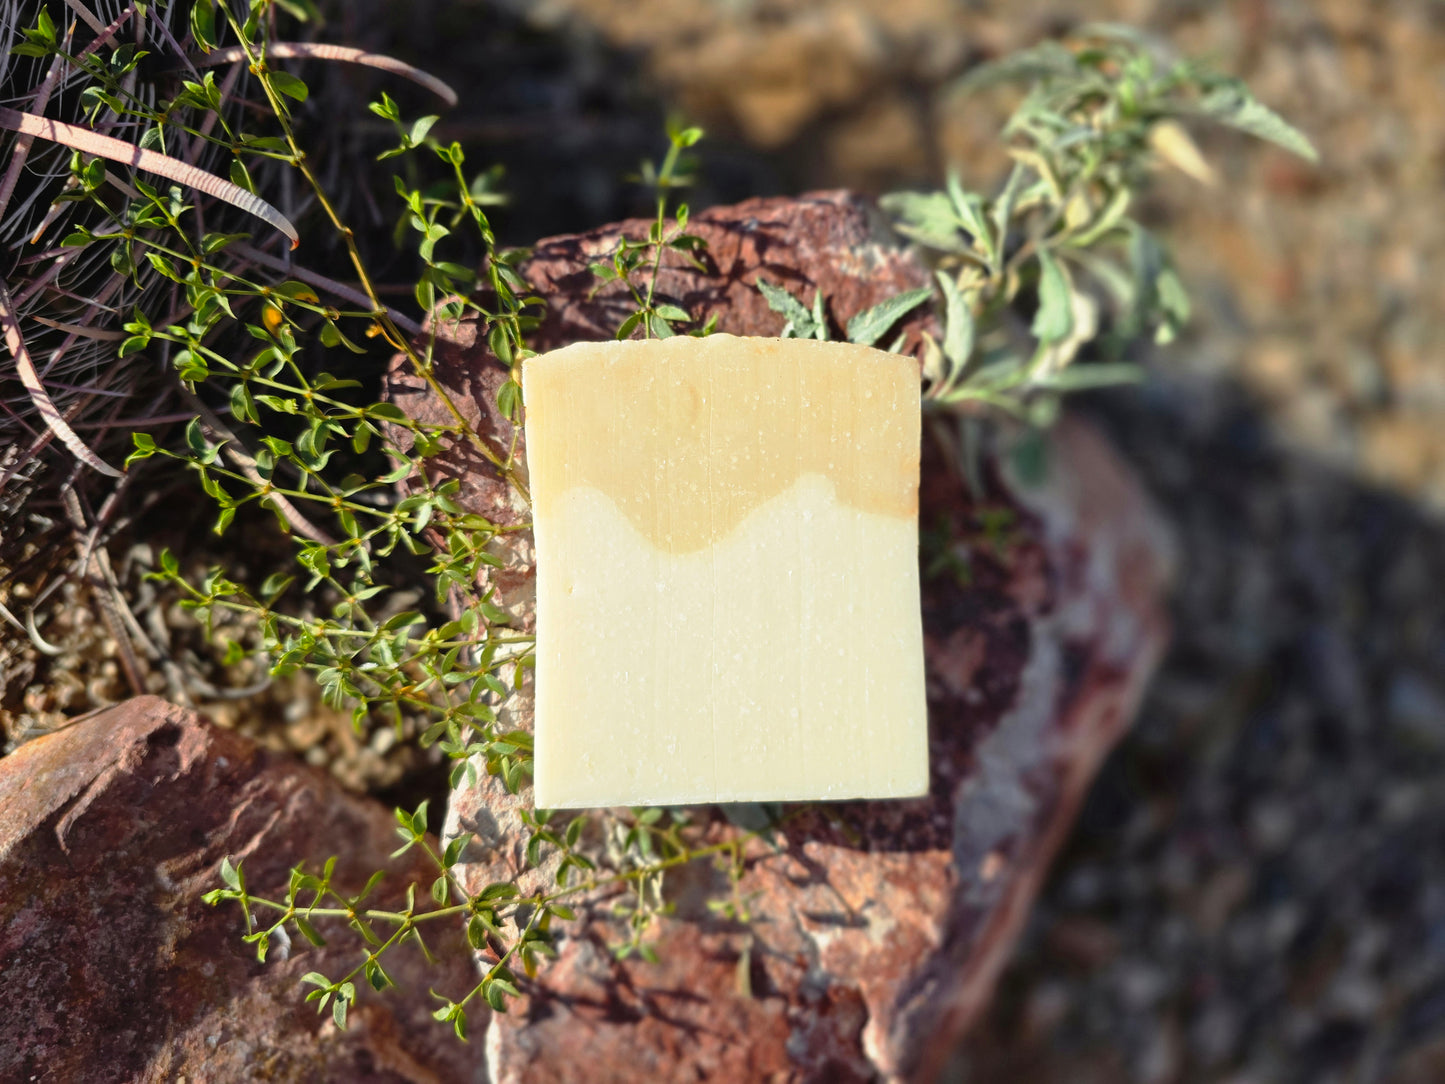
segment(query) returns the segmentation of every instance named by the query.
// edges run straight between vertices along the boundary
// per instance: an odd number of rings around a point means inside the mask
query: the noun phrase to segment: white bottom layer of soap
[[[927,737],[915,522],[840,506],[826,477],[811,474],[757,509],[714,547],[678,556],[652,547],[602,492],[580,487],[566,492],[538,536],[538,590],[535,801],[542,808],[909,797],[928,790]]]

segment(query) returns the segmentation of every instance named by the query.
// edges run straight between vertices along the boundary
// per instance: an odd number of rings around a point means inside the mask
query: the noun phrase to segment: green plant
[[[561,852],[553,890],[524,895],[515,882],[497,882],[470,894],[452,874],[470,839],[457,837],[440,853],[428,842],[426,802],[412,813],[396,810],[397,832],[403,842],[396,855],[420,846],[438,870],[428,890],[433,906],[417,907],[416,885],[408,887],[406,908],[393,910],[363,907],[383,877],[378,872],[357,896],[342,895],[330,882],[336,859],[326,862],[319,876],[294,869],[283,898],[268,898],[248,891],[242,866],[225,859],[220,869],[224,885],[205,896],[208,903],[235,902],[242,908],[247,940],[264,962],[272,941],[295,934],[315,946],[327,943],[315,924],[322,919],[342,920],[365,942],[357,965],[336,979],[311,971],[301,981],[314,988],[305,997],[322,1011],[329,1007],[338,1026],[346,1027],[348,1009],[356,1000],[358,978],[380,993],[393,984],[382,959],[386,952],[410,940],[427,952],[423,930],[443,919],[465,924],[469,946],[494,958],[478,983],[457,998],[433,993],[441,1002],[433,1017],[452,1026],[458,1038],[467,1039],[467,1006],[478,998],[494,1011],[507,1012],[507,999],[519,993],[514,965],[533,978],[542,959],[556,956],[551,934],[553,922],[575,919],[575,912],[562,901],[603,888],[621,886],[630,890],[613,908],[628,919],[630,938],[613,949],[619,959],[635,953],[653,962],[657,958],[642,937],[653,921],[669,910],[661,896],[661,879],[666,870],[694,861],[713,860],[727,873],[734,892],[715,909],[744,922],[747,904],[736,891],[750,845],[767,832],[748,831],[720,843],[690,847],[681,832],[688,825],[684,814],[655,809],[635,809],[628,821],[612,823],[615,868],[598,872],[593,861],[575,849],[588,818],[577,815],[560,833],[549,826],[554,815],[541,809],[529,815],[528,860],[539,864],[545,846]],[[259,922],[257,912],[270,913],[272,922]],[[572,880],[568,870],[577,869],[581,875]]]
[[[1068,44],[1051,41],[975,69],[955,86],[961,95],[1001,82],[1027,82],[1030,88],[1002,131],[1013,166],[993,196],[966,189],[955,174],[941,192],[904,192],[882,198],[898,227],[933,260],[942,307],[943,338],[924,338],[925,404],[948,408],[973,401],[1043,426],[1055,418],[1062,393],[1140,379],[1140,369],[1124,360],[1129,347],[1145,335],[1167,344],[1190,317],[1188,294],[1159,240],[1132,213],[1154,163],[1160,160],[1204,182],[1214,175],[1182,125],[1185,120],[1205,120],[1234,127],[1311,160],[1316,154],[1304,136],[1254,98],[1243,84],[1191,60],[1162,60],[1149,40],[1125,27],[1088,27]],[[827,338],[824,298],[814,297],[810,307],[772,284],[759,284],[770,305],[788,319],[784,336]],[[850,320],[847,338],[872,345],[902,316],[931,295],[924,289],[902,295]]]
[[[615,337],[623,340],[640,330],[645,338],[667,338],[676,334],[675,327],[690,320],[689,314],[678,306],[656,300],[656,288],[664,254],[669,250],[682,253],[694,266],[703,269],[696,255],[706,246],[702,238],[686,232],[689,216],[688,204],[679,204],[669,225],[668,200],[670,191],[690,185],[692,177],[683,171],[692,165],[682,157],[684,151],[696,145],[704,135],[701,129],[670,121],[667,127],[669,145],[660,167],[646,159],[635,179],[655,193],[655,216],[645,240],[620,238],[609,262],[596,262],[589,267],[598,280],[598,288],[609,282],[622,282],[629,291],[636,310],[622,320]],[[708,335],[715,328],[715,317],[691,334]]]
[[[419,741],[452,757],[454,786],[481,761],[514,792],[530,773],[531,735],[499,725],[496,710],[530,665],[531,637],[509,628],[510,616],[488,596],[454,620],[439,611],[452,587],[471,588],[509,531],[457,505],[457,481],[433,483],[424,462],[454,442],[467,442],[519,490],[515,446],[491,447],[465,420],[432,373],[436,336],[465,313],[479,320],[492,353],[513,370],[497,396],[500,413],[515,418],[521,402],[517,370],[540,305],[515,270],[524,252],[498,249],[484,208],[498,201],[494,171],[468,176],[463,148],[434,138],[435,115],[409,121],[386,93],[370,109],[393,126],[397,142],[378,157],[398,160],[399,238],[411,235],[421,267],[413,296],[430,329],[383,303],[356,240],[303,148],[297,111],[311,96],[308,84],[276,63],[289,57],[335,55],[339,50],[276,42],[273,3],[255,0],[240,12],[202,0],[189,10],[190,41],[201,53],[244,61],[268,109],[260,121],[235,122],[212,75],[181,81],[173,96],[150,102],[127,87],[135,51],[91,61],[99,48],[75,54],[44,13],[25,38],[30,54],[84,71],[92,125],[103,112],[143,126],[141,143],[158,149],[190,139],[235,155],[229,182],[155,149],[139,159],[139,169],[187,184],[162,188],[139,176],[113,177],[94,153],[125,161],[128,153],[81,126],[44,130],[76,146],[64,199],[94,212],[66,235],[62,246],[104,261],[137,300],[115,330],[120,358],[165,357],[196,412],[177,443],[137,430],[127,468],[138,472],[157,459],[185,466],[217,508],[215,531],[226,533],[248,506],[264,507],[294,544],[296,568],[248,586],[216,569],[192,582],[173,553],[162,551],[154,573],[208,629],[222,612],[248,617],[274,676],[309,671],[333,708],[349,708],[358,731],[384,721],[402,732],[421,719]],[[467,840],[433,848],[423,807],[396,813],[404,849],[421,846],[438,875],[399,912],[364,908],[380,877],[355,896],[342,895],[331,882],[332,862],[313,875],[296,869],[282,899],[251,893],[241,864],[227,861],[210,903],[238,902],[259,959],[283,935],[319,943],[318,919],[343,918],[364,943],[355,969],[333,980],[312,972],[310,998],[343,1022],[361,979],[379,991],[389,985],[383,954],[440,920],[465,921],[472,947],[493,959],[475,988],[444,999],[436,1014],[465,1036],[466,1006],[479,997],[499,1012],[517,991],[514,965],[529,975],[550,950],[549,925],[573,917],[561,899],[608,885],[636,886],[619,955],[652,953],[642,936],[666,907],[659,893],[664,871],[684,862],[718,858],[735,883],[753,833],[715,846],[693,847],[683,836],[685,817],[638,809],[629,821],[607,820],[607,867],[577,848],[587,816],[557,828],[547,810],[528,813],[530,864],[549,863],[555,891],[525,896],[511,882],[468,893],[453,873]],[[687,314],[653,301],[663,251],[697,252],[701,242],[685,233],[686,207],[667,215],[670,190],[685,184],[682,152],[700,139],[700,130],[673,126],[661,167],[644,164],[642,181],[657,192],[657,220],[647,241],[622,244],[606,269],[627,283],[639,308],[624,330],[666,336]],[[421,426],[326,364],[344,371],[377,340],[400,353],[450,409],[453,425]],[[205,198],[222,199],[278,228],[289,242],[334,238],[355,275],[359,290],[298,267],[288,277],[266,274],[278,264],[242,230],[203,229],[219,213]],[[290,221],[256,195],[251,159],[296,172],[312,195],[321,220]],[[435,591],[435,608],[407,607],[408,558],[422,558]],[[473,266],[451,258],[466,231],[479,259]],[[398,499],[394,487],[406,477],[412,492]],[[233,639],[228,659],[245,650]]]

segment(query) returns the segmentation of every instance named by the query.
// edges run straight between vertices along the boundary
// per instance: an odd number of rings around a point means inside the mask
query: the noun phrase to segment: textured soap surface
[[[915,360],[849,344],[718,336],[573,345],[523,363],[526,439],[537,551],[536,804],[544,808],[741,801],[909,797],[927,792],[927,742],[917,555],[920,384]]]

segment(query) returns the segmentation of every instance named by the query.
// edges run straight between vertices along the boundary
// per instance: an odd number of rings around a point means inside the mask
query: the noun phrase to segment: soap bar
[[[535,801],[541,808],[911,797],[928,790],[927,735],[917,554],[920,403],[917,361],[848,343],[716,336],[578,344],[524,361],[522,380],[537,562]]]

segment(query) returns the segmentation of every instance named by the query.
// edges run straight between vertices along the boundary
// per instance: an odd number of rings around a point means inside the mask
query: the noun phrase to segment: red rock
[[[387,955],[385,965],[402,988],[383,997],[364,989],[344,1032],[304,1002],[300,976],[311,969],[338,976],[358,961],[356,937],[318,924],[330,942],[324,950],[296,943],[287,959],[275,943],[264,966],[241,940],[242,919],[237,905],[206,906],[200,896],[219,886],[218,863],[225,854],[241,857],[251,890],[283,897],[290,866],[338,855],[336,884],[355,894],[376,868],[394,871],[374,906],[396,905],[407,878],[425,876],[424,862],[386,857],[398,844],[390,811],[345,792],[325,777],[153,697],[141,697],[30,743],[0,761],[0,969],[5,1009],[0,1015],[0,1081],[194,1081],[440,1082],[485,1079],[479,1049],[462,1045],[430,1016],[429,985],[458,995],[476,981],[456,929],[437,930],[428,943],[443,959],[434,969],[409,945]]]
[[[668,871],[665,890],[677,910],[648,934],[660,962],[614,959],[608,947],[628,939],[606,892],[596,893],[559,935],[560,957],[527,986],[525,1007],[491,1020],[487,1042],[497,1084],[691,1079],[833,1081],[932,1078],[985,1002],[1098,764],[1127,725],[1168,636],[1161,598],[1170,565],[1169,545],[1137,485],[1095,432],[1072,420],[1049,434],[1046,481],[1023,486],[991,455],[981,465],[984,493],[972,496],[950,449],[951,419],[925,435],[921,525],[930,535],[923,598],[931,721],[932,790],[924,800],[802,807],[782,827],[777,851],[752,843],[741,893],[755,896],[749,924],[725,921],[705,904],[726,893],[726,878],[705,861]],[[699,320],[716,313],[719,330],[748,335],[777,334],[783,325],[752,285],[760,275],[810,300],[821,286],[836,324],[891,295],[928,282],[928,271],[858,197],[835,193],[790,200],[755,200],[697,215],[690,228],[710,242],[705,271],[668,256],[657,292]],[[611,251],[620,233],[642,236],[648,224],[633,222],[540,243],[522,272],[550,304],[537,349],[608,336],[629,311],[616,286],[597,290],[587,266]],[[524,893],[546,887],[552,869],[524,873],[526,788],[517,797],[486,777],[454,793],[446,832],[474,831],[484,843],[462,873],[473,890],[493,881],[520,879]],[[438,377],[496,449],[513,436],[492,405],[500,371],[463,322],[438,352]],[[507,522],[522,522],[527,511],[478,455],[457,452],[437,467],[461,478],[464,504]],[[531,550],[524,534],[514,534],[503,575],[489,580],[525,629],[531,621]],[[397,362],[390,394],[413,418],[442,420],[441,406]],[[727,840],[739,831],[713,808],[692,810],[699,844]],[[507,704],[508,722],[530,726],[530,684]],[[907,326],[910,345],[933,318],[921,312]]]

